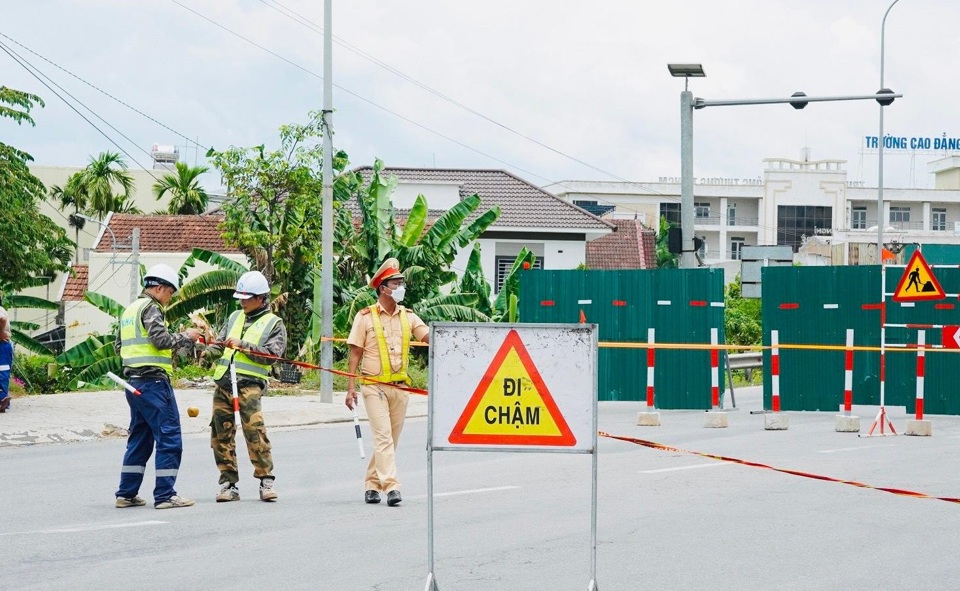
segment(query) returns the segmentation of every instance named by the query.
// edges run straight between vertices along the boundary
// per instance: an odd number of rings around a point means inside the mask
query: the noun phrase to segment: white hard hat
[[[270,288],[267,279],[260,271],[250,271],[243,274],[238,280],[233,297],[240,300],[245,300],[251,297],[260,295],[269,294]]]
[[[176,292],[179,288],[179,276],[171,267],[162,263],[153,265],[144,276],[144,287],[152,287],[158,285],[166,285],[172,287]]]

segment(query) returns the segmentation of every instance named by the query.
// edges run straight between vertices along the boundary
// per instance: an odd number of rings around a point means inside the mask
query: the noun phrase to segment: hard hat
[[[159,263],[152,266],[144,276],[144,287],[153,287],[159,285],[165,285],[173,288],[175,292],[179,289],[179,278],[177,273],[169,266],[163,263]]]
[[[267,279],[260,271],[250,271],[242,274],[237,283],[233,297],[240,300],[245,300],[251,297],[260,295],[269,294],[270,288]]]

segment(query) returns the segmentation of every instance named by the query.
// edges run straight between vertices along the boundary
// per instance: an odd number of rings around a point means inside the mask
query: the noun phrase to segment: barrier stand
[[[719,363],[718,332],[718,328],[711,328],[711,348],[710,352],[711,368],[711,410],[707,412],[705,424],[705,428],[724,428],[728,427],[728,417],[726,413],[719,408]]]
[[[647,368],[646,373],[646,410],[638,413],[637,418],[637,426],[660,426],[660,413],[654,411],[654,401],[655,349],[653,345],[655,344],[655,328],[648,328]]]
[[[886,279],[886,266],[881,266],[881,292],[882,298],[880,311],[881,315],[880,346],[879,371],[879,384],[880,406],[878,413],[866,435],[859,434],[858,437],[872,437],[877,426],[879,425],[881,431],[875,436],[893,436],[897,435],[892,423],[889,419],[885,411],[885,351],[886,345],[885,341],[886,319],[886,296],[885,291]],[[889,427],[891,433],[885,433],[885,427]]]
[[[917,353],[915,419],[907,421],[905,435],[920,436],[932,436],[932,425],[931,421],[923,419],[924,386],[925,364],[925,330],[918,330]]]
[[[789,427],[789,420],[788,416],[780,413],[780,369],[779,346],[779,335],[778,330],[771,330],[771,373],[772,413],[768,413],[764,414],[764,430],[787,430]]]
[[[844,387],[844,395],[843,412],[835,417],[835,432],[860,432],[860,418],[852,415],[852,395],[853,373],[853,361],[854,357],[853,353],[854,333],[854,329],[846,329],[846,336],[845,363]]]

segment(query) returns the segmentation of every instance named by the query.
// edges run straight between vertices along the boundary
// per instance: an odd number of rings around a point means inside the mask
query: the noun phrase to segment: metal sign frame
[[[434,503],[433,452],[438,451],[548,453],[587,454],[592,455],[591,494],[591,550],[589,591],[597,591],[596,575],[597,523],[597,477],[598,465],[597,442],[597,424],[598,328],[596,324],[536,324],[436,322],[430,324],[430,353],[427,441],[427,479],[428,574],[424,591],[439,591],[435,573],[434,546]],[[523,447],[498,445],[434,445],[436,404],[443,404],[443,389],[451,386],[437,383],[437,368],[444,355],[456,355],[446,351],[444,346],[458,332],[487,332],[502,333],[501,343],[513,329],[522,336],[534,332],[570,332],[585,333],[591,387],[589,446],[582,445],[558,447],[540,445]],[[554,339],[541,339],[541,345],[535,346],[525,343],[533,359],[546,351],[544,343],[551,343],[558,350],[549,352],[555,358],[563,358],[564,353],[582,354],[565,341]],[[496,350],[477,351],[462,346],[469,340],[458,339],[450,350],[468,355],[478,364],[489,367]],[[561,384],[554,387],[554,397],[562,413],[565,393]]]

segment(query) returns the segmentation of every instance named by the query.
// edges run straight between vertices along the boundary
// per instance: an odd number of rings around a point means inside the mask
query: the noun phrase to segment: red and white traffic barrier
[[[652,412],[654,407],[654,398],[655,354],[655,349],[653,346],[655,342],[655,328],[648,328],[647,367],[646,405],[648,412]]]
[[[925,330],[918,330],[917,357],[916,384],[916,403],[915,401],[916,410],[915,417],[917,421],[923,420],[924,392],[925,358]]]
[[[773,412],[780,412],[780,376],[779,341],[778,330],[771,330],[771,377],[772,409]]]
[[[711,328],[711,343],[712,347],[710,352],[711,366],[711,403],[713,410],[719,410],[720,403],[719,400],[719,366],[718,333],[718,328]]]
[[[847,329],[846,334],[845,363],[844,390],[844,415],[850,416],[852,412],[852,395],[853,373],[853,365],[854,353],[853,349],[854,333],[854,329]]]

